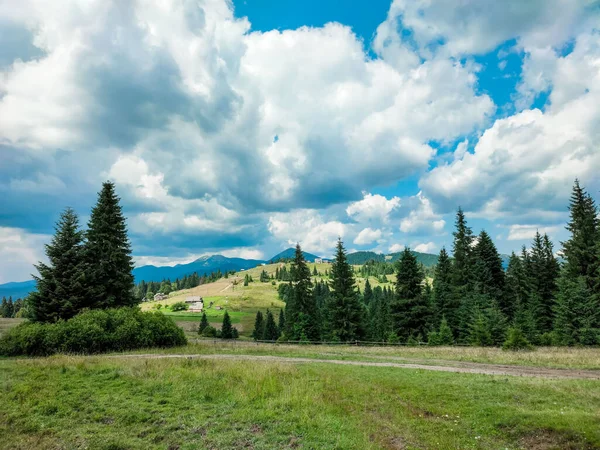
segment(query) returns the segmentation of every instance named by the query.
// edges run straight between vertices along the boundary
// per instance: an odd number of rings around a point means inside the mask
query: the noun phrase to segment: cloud
[[[546,226],[526,225],[522,225],[516,224],[510,226],[508,235],[507,240],[511,241],[516,240],[529,240],[533,238],[538,231],[541,234],[547,234],[551,236],[560,230],[563,226]]]
[[[367,245],[377,241],[381,240],[382,236],[382,231],[379,229],[363,228],[365,229],[361,230],[354,240],[353,243],[357,245]]]
[[[387,223],[389,214],[400,206],[400,197],[393,197],[389,200],[384,196],[377,194],[374,195],[364,191],[362,200],[350,203],[346,209],[348,216],[360,223],[372,221],[380,223]]]
[[[4,283],[12,281],[23,281],[31,278],[29,274],[37,272],[33,266],[39,262],[47,260],[43,252],[43,244],[49,242],[50,236],[45,235],[31,234],[21,229],[16,228],[0,227],[0,283]]]
[[[503,216],[518,217],[525,214],[546,211],[564,213],[573,180],[579,177],[592,193],[600,190],[600,181],[596,175],[600,169],[600,155],[597,144],[600,140],[600,130],[597,125],[600,120],[600,113],[597,107],[600,97],[600,32],[578,36],[573,52],[563,57],[556,56],[553,72],[546,74],[553,88],[549,98],[550,106],[544,111],[537,109],[525,110],[512,116],[496,120],[492,127],[485,131],[475,146],[473,153],[466,153],[451,162],[434,169],[422,178],[419,185],[437,205],[460,204],[468,210],[487,210],[495,218]]]
[[[405,233],[414,234],[418,234],[431,233],[438,234],[442,232],[446,222],[439,215],[434,212],[430,200],[420,191],[416,196],[412,197],[408,200],[408,206],[412,208],[408,216],[401,221],[400,226],[400,230]]]
[[[437,248],[434,242],[429,242],[427,243],[421,243],[417,245],[414,247],[414,251],[422,253],[430,253]]]
[[[391,245],[389,248],[389,253],[397,253],[402,251],[405,249],[405,245],[396,243],[396,244]]]
[[[521,45],[526,47],[561,44],[574,34],[581,24],[594,10],[593,2],[585,0],[508,0],[501,2],[493,0],[467,0],[459,2],[450,2],[442,0],[394,0],[391,6],[386,20],[378,28],[374,45],[379,54],[387,56],[400,53],[405,61],[417,64],[406,49],[417,50],[420,57],[429,58],[437,55],[446,57],[487,53],[509,39],[518,39]]]
[[[299,242],[304,251],[312,252],[321,255],[331,255],[339,237],[344,237],[348,226],[336,220],[328,221],[324,221],[317,211],[311,210],[298,210],[288,213],[278,213],[269,217],[268,226],[269,232],[277,239],[291,246]]]

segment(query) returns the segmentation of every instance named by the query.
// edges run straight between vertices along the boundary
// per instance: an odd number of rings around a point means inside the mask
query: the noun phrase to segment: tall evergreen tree
[[[505,286],[505,274],[502,265],[502,260],[489,234],[484,229],[479,234],[477,243],[474,249],[473,279],[476,292],[488,296],[492,299],[497,301],[503,309],[508,308],[504,303],[503,295]]]
[[[221,331],[221,338],[224,339],[233,339],[234,337],[233,327],[232,326],[230,317],[227,311],[227,309],[224,314],[223,319]]]
[[[131,256],[131,248],[127,233],[127,229],[124,217],[113,182],[105,182],[99,194],[97,203],[92,210],[86,234],[85,254],[88,270],[88,299],[91,307],[106,308],[135,305],[137,301],[133,295],[134,279],[132,274],[133,264]]]
[[[589,288],[594,289],[594,280],[597,274],[600,256],[597,251],[597,245],[599,238],[599,225],[598,212],[594,201],[588,193],[580,186],[579,181],[575,180],[569,207],[570,213],[570,219],[566,228],[571,234],[570,239],[562,243],[563,247],[562,253],[566,261],[565,269],[571,277],[583,276]]]
[[[201,334],[209,325],[209,321],[208,323],[207,317],[205,312],[202,313],[201,321],[199,325],[198,333]]]
[[[433,284],[433,298],[434,320],[436,328],[439,324],[444,316],[448,326],[453,330],[457,329],[459,320],[458,316],[459,302],[452,289],[452,275],[453,275],[451,262],[448,254],[444,247],[442,248],[439,255],[437,265],[435,269]]]
[[[453,233],[454,238],[453,247],[453,256],[454,260],[453,269],[453,284],[456,289],[460,291],[465,291],[472,281],[472,256],[473,250],[472,246],[474,238],[471,228],[467,224],[466,218],[462,209],[459,207],[456,217],[455,226],[456,230]]]
[[[264,322],[263,315],[261,311],[257,311],[255,319],[254,329],[252,333],[252,337],[256,340],[262,340],[264,335]]]
[[[286,326],[290,333],[289,338],[292,340],[305,340],[314,341],[319,340],[320,336],[319,319],[318,312],[314,296],[312,290],[312,284],[310,270],[307,265],[302,252],[300,245],[296,244],[295,254],[291,269],[293,292],[293,301],[286,305]]]
[[[368,277],[366,277],[365,286],[365,288],[363,294],[363,300],[364,304],[368,306],[372,300],[373,296],[373,293],[371,285]]]
[[[558,335],[560,343],[569,345],[574,342],[584,344],[600,341],[600,285],[598,278],[600,271],[600,253],[598,249],[600,245],[600,227],[597,208],[592,198],[580,185],[576,179],[569,206],[570,214],[570,220],[567,225],[567,230],[571,233],[570,239],[562,243],[563,247],[562,253],[565,259],[563,271],[559,280],[557,298],[555,308],[554,328]]]
[[[261,339],[267,340],[274,341],[279,338],[279,331],[276,324],[272,313],[268,310],[267,310],[265,323],[264,328],[263,338]]]
[[[60,319],[69,319],[79,312],[86,304],[86,266],[83,255],[82,248],[83,233],[79,229],[78,217],[72,209],[67,208],[62,214],[55,228],[55,235],[45,249],[49,264],[39,263],[36,267],[40,276],[34,276],[36,283],[36,289],[28,298],[31,320],[39,322],[55,322]]]
[[[327,304],[327,320],[329,339],[344,342],[355,340],[361,340],[364,336],[364,329],[363,325],[364,311],[361,305],[357,291],[353,272],[351,267],[347,260],[346,253],[341,239],[338,239],[335,256],[331,268],[331,279],[330,284],[331,290],[329,300]]]
[[[390,306],[394,327],[394,332],[402,339],[406,340],[410,337],[425,336],[427,331],[426,326],[430,318],[430,308],[424,295],[422,285],[424,276],[415,256],[409,248],[405,248],[397,264],[396,287],[395,297]]]

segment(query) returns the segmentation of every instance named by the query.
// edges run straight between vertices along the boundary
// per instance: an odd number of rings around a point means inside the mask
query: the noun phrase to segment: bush
[[[213,327],[209,325],[204,328],[201,334],[204,337],[217,337],[217,330]]]
[[[189,309],[189,305],[184,302],[177,302],[172,305],[171,306],[171,311],[175,312],[180,311],[185,311]]]
[[[506,340],[503,344],[502,349],[505,350],[530,350],[534,347],[530,343],[526,338],[522,330],[518,327],[511,327],[508,331]]]
[[[87,310],[66,321],[48,324],[26,322],[10,330],[0,339],[0,356],[44,356],[56,353],[96,353],[112,351],[120,351],[151,347],[168,347],[184,345],[188,342],[183,331],[172,319],[157,312],[143,312],[136,308],[121,308],[102,310]]]

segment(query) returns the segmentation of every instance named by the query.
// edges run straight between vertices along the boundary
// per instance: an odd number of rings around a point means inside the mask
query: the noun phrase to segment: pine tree
[[[448,253],[442,248],[439,255],[437,265],[435,269],[433,284],[433,306],[434,320],[436,327],[440,322],[443,316],[452,330],[457,330],[459,322],[459,301],[453,293],[452,286],[452,267]]]
[[[495,300],[504,308],[503,294],[505,287],[505,274],[502,265],[502,260],[489,234],[484,229],[479,234],[477,243],[474,249],[473,260],[473,278],[475,291],[481,294],[489,296],[490,299]]]
[[[72,209],[67,208],[62,214],[55,228],[55,234],[50,244],[46,245],[45,251],[49,261],[48,265],[40,262],[36,267],[40,276],[34,276],[36,283],[36,290],[30,295],[28,300],[32,320],[39,322],[55,322],[60,319],[68,319],[72,317],[87,305],[86,292],[86,267],[82,247],[83,234],[79,229],[78,217]]]
[[[474,239],[471,228],[467,224],[463,210],[459,207],[457,212],[455,225],[456,230],[453,234],[454,238],[453,249],[454,264],[453,265],[453,284],[456,289],[463,291],[469,286],[472,280],[472,244]]]
[[[227,311],[227,309],[224,314],[223,319],[221,330],[221,338],[224,339],[233,339],[233,331],[230,317]]]
[[[424,276],[416,258],[409,248],[405,248],[397,264],[396,287],[396,292],[395,297],[390,306],[392,316],[394,332],[402,339],[406,341],[410,336],[414,337],[420,334],[425,335],[427,331],[426,326],[430,317],[430,309],[423,292],[422,285]]]
[[[256,340],[261,340],[263,339],[264,331],[264,322],[263,315],[261,311],[258,311],[256,314],[254,329],[252,333],[252,337]]]
[[[364,292],[363,295],[363,300],[364,304],[368,306],[372,300],[373,297],[373,293],[371,285],[369,281],[368,276],[366,279]]]
[[[276,341],[279,337],[279,332],[273,316],[269,309],[267,310],[265,323],[264,327],[263,340]]]
[[[206,327],[210,326],[209,325],[206,314],[207,313],[203,312],[199,326],[198,333],[201,334],[203,334],[202,333]]]
[[[136,300],[133,294],[134,280],[132,273],[133,266],[130,243],[127,234],[127,229],[124,217],[113,182],[105,182],[99,194],[97,203],[92,210],[86,234],[87,240],[84,251],[87,265],[88,289],[88,299],[90,307],[105,308],[136,305]]]
[[[360,302],[356,287],[354,276],[350,265],[347,261],[346,254],[342,240],[338,239],[335,257],[332,263],[330,287],[331,291],[327,308],[327,321],[329,336],[331,340],[343,342],[363,339],[364,335],[364,328],[362,323],[364,312]]]
[[[595,204],[593,200],[576,179],[570,203],[570,220],[566,227],[571,234],[570,239],[562,243],[565,262],[563,270],[558,282],[558,289],[555,308],[554,327],[559,343],[566,345],[577,343],[585,344],[599,340],[600,330],[600,286],[598,278],[600,271],[600,254],[598,250],[600,241],[600,227]]]
[[[5,314],[7,314],[3,317],[12,318],[13,318],[15,313],[14,308],[14,304],[11,296],[9,298],[6,305]]]
[[[320,339],[320,331],[318,319],[318,312],[314,296],[313,297],[311,277],[310,271],[305,261],[300,245],[297,243],[291,269],[293,292],[292,290],[293,301],[286,305],[286,326],[290,333],[288,337],[292,340],[304,340],[315,341]]]
[[[593,288],[599,264],[599,256],[596,250],[599,237],[599,222],[596,205],[590,195],[580,186],[579,181],[575,180],[569,207],[570,213],[570,219],[566,228],[571,234],[570,239],[562,243],[563,247],[562,253],[566,261],[565,269],[572,278],[583,276],[589,288]]]

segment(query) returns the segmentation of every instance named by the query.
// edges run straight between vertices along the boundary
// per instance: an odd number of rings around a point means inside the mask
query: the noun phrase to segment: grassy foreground
[[[55,356],[50,358],[14,360],[0,360],[0,448],[97,448],[101,449],[158,448],[236,448],[338,448],[343,449],[402,448],[504,448],[565,449],[600,448],[600,384],[594,381],[541,379],[431,372],[407,369],[265,362],[175,359],[128,359],[108,356],[86,357]]]

